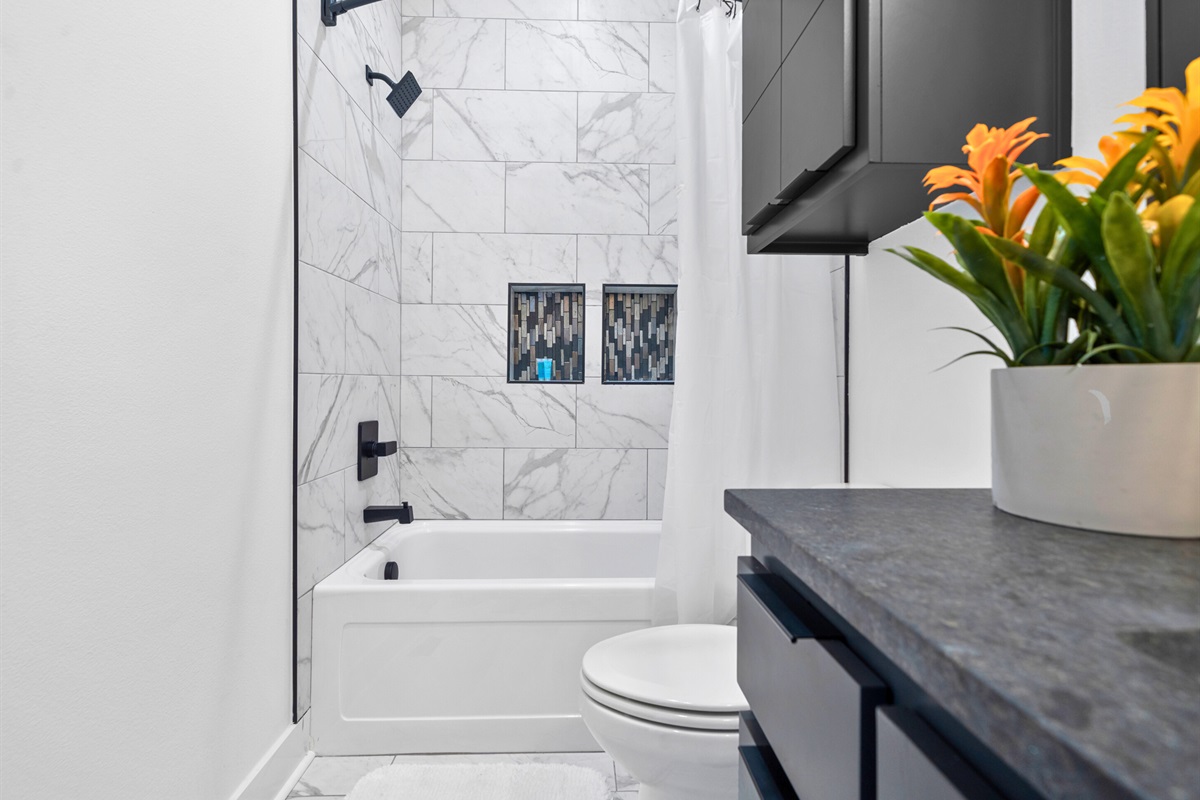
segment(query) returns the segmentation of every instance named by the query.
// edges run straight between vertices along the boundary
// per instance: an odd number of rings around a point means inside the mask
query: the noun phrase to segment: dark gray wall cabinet
[[[930,201],[921,179],[932,166],[966,163],[961,148],[967,131],[978,122],[1004,127],[1030,116],[1038,117],[1036,130],[1052,134],[1029,149],[1024,159],[1046,165],[1070,153],[1070,0],[773,0],[744,0],[743,224],[751,252],[865,254],[867,243],[918,217]]]

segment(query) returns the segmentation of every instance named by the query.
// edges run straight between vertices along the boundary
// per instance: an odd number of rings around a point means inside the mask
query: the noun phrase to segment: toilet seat
[[[611,638],[592,647],[584,657],[581,672],[581,685],[585,693],[597,703],[613,710],[645,721],[699,730],[732,731],[738,728],[738,713],[749,707],[736,681],[736,628],[718,625],[673,625],[634,631]]]
[[[643,721],[701,731],[707,730],[718,731],[738,731],[739,718],[737,713],[694,712],[643,703],[611,693],[597,686],[581,674],[581,684],[584,694],[600,705],[612,710]]]

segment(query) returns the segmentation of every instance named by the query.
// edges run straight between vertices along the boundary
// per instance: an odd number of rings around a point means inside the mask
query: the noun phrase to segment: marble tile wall
[[[510,385],[506,379],[506,307],[508,283],[584,283],[589,321],[598,321],[603,283],[676,283],[677,276],[674,116],[674,0],[384,0],[344,14],[335,28],[321,26],[315,6],[300,5],[298,36],[300,293],[298,363],[298,713],[307,710],[312,587],[389,527],[361,523],[363,506],[411,501],[419,518],[490,519],[643,519],[661,516],[672,387],[604,387],[599,382],[599,328],[588,330],[584,385]],[[360,483],[355,476],[356,423],[378,418],[382,435],[400,441],[399,456],[382,460],[379,476]],[[365,85],[363,64],[397,78],[410,69],[425,91],[401,121],[386,104],[386,87]]]

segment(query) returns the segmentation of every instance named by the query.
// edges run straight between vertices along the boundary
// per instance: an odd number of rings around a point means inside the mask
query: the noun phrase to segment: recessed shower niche
[[[585,287],[581,284],[509,284],[509,383],[584,383],[584,343]]]
[[[642,383],[669,384],[674,382],[675,309],[676,285],[609,285],[603,286],[603,336],[601,344],[602,383]]]

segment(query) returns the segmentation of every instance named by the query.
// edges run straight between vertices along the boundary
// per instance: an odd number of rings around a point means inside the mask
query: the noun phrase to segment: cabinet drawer
[[[739,800],[799,800],[788,783],[772,753],[767,749],[755,746],[740,746],[739,751],[739,767],[738,796]]]
[[[831,627],[779,578],[760,572],[742,573],[738,585],[738,681],[755,717],[796,794],[805,800],[873,800],[875,793],[875,708],[888,700],[889,690],[842,642],[826,637]]]
[[[877,737],[877,800],[909,800],[916,797],[925,800],[1001,800],[1000,796],[945,742],[912,711],[893,707],[881,707],[876,711]]]
[[[782,0],[781,24],[783,41],[782,48],[782,55],[785,59],[811,20],[816,10],[821,4],[821,0]]]

